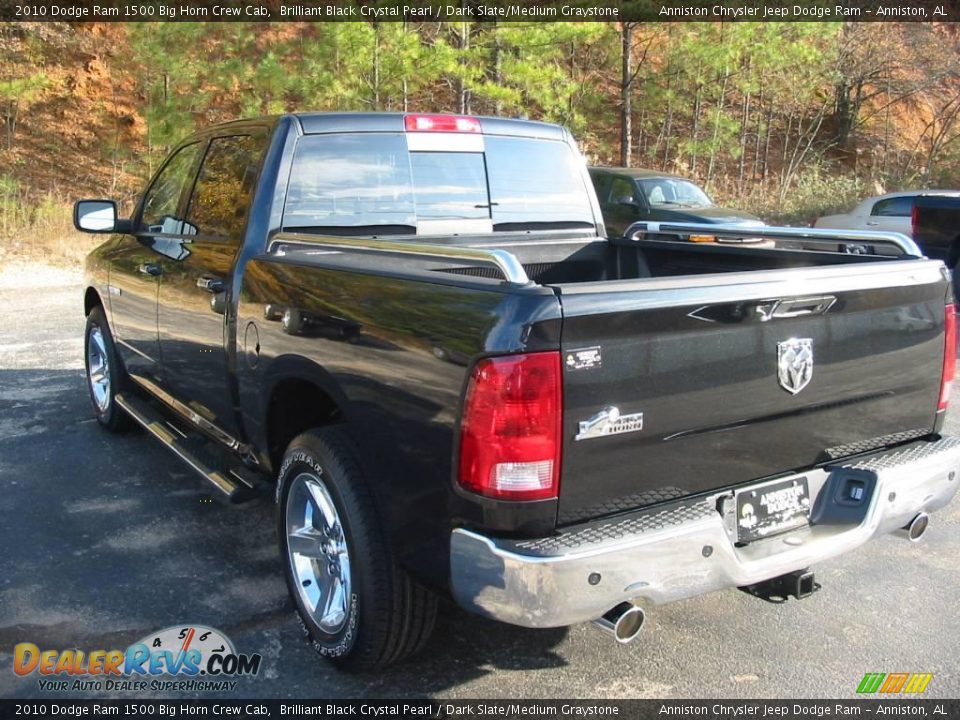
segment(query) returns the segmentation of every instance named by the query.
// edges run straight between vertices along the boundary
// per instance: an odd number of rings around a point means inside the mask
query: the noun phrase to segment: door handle
[[[221,278],[201,277],[197,279],[196,284],[198,288],[210,293],[219,293],[224,291],[225,287],[225,283]]]
[[[162,267],[156,263],[142,263],[138,269],[140,273],[156,277],[162,274]]]
[[[878,226],[879,224],[879,222],[873,221],[867,221],[865,224],[869,226]]]

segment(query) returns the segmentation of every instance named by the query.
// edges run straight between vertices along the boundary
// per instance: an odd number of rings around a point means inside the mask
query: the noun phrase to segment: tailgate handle
[[[761,321],[766,321],[776,318],[787,318],[826,313],[836,302],[837,298],[833,296],[818,296],[783,300],[779,300],[758,304],[756,310],[760,317]]]

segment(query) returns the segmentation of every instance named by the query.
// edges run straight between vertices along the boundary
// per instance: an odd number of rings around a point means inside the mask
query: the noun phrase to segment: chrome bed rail
[[[523,266],[514,254],[504,249],[455,246],[405,241],[364,238],[355,238],[293,233],[279,233],[270,240],[267,252],[278,255],[285,255],[290,249],[307,250],[318,248],[332,248],[338,251],[351,251],[400,255],[409,255],[466,262],[478,262],[492,265],[498,269],[507,283],[523,286],[532,284]]]
[[[845,241],[892,247],[899,251],[899,256],[924,257],[922,252],[913,240],[900,233],[879,231],[861,231],[789,227],[660,222],[641,221],[630,225],[624,233],[625,237],[632,240],[645,239],[642,235],[651,234],[700,234],[726,238],[741,239],[745,237],[779,240],[801,241],[805,244],[841,244]]]

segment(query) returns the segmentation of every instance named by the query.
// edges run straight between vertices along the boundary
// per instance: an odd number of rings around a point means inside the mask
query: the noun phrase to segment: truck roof
[[[444,113],[376,112],[298,112],[288,114],[297,120],[304,134],[356,132],[405,132],[404,117],[420,115],[434,117],[469,117],[480,121],[483,134],[494,135],[504,135],[556,140],[565,140],[570,136],[561,125],[519,118],[505,118],[488,116],[459,115]],[[268,122],[273,124],[283,116],[275,115],[240,119],[205,127],[200,132],[205,133],[236,125]]]
[[[329,133],[395,132],[405,132],[404,118],[414,116],[437,118],[470,118],[479,121],[482,134],[566,141],[573,139],[568,130],[561,125],[520,118],[505,118],[481,115],[457,115],[449,113],[353,112],[299,112],[280,115],[263,115],[208,125],[197,130],[181,142],[191,142],[196,139],[218,134],[226,129],[240,129],[256,125],[274,126],[283,118],[291,118],[296,121],[304,135],[313,135]]]
[[[294,114],[306,134],[346,132],[405,132],[404,118],[413,115],[422,115],[456,117],[471,117],[479,120],[484,134],[508,135],[558,140],[565,139],[565,130],[559,125],[532,120],[503,118],[488,116],[460,116],[451,114],[387,112],[311,112]]]
[[[606,166],[590,166],[589,170],[638,179],[663,178],[689,179],[682,176],[667,172],[649,169]]]

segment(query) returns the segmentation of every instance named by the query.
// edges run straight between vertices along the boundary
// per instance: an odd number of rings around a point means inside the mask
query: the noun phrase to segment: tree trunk
[[[662,166],[664,170],[668,169],[670,158],[670,146],[673,112],[672,99],[668,99],[668,104],[665,131],[665,142],[663,162]]]
[[[835,141],[838,148],[844,152],[848,150],[851,132],[856,119],[856,111],[852,105],[851,96],[854,91],[852,83],[857,82],[846,74],[848,62],[847,49],[852,46],[853,41],[851,37],[852,27],[849,22],[843,22],[840,33],[840,54],[838,66],[838,76],[834,86],[834,109]]]
[[[835,126],[836,124],[835,139],[838,147],[842,149],[847,149],[849,139],[851,123],[850,110],[850,88],[846,79],[841,77],[836,83],[834,92],[835,96],[834,108]]]
[[[755,182],[759,177],[759,171],[761,140],[761,136],[763,113],[763,85],[761,84],[758,95],[756,119],[756,134],[753,165],[752,172],[752,178]]]
[[[725,102],[725,97],[729,74],[725,68],[719,97],[717,102],[715,114],[714,128],[711,145],[706,182],[708,188],[711,183],[715,166],[715,161],[718,147],[720,122]]]
[[[4,117],[5,131],[5,145],[7,150],[12,149],[12,133],[13,111],[13,101],[12,99],[8,101],[8,106],[7,111]]]
[[[7,120],[7,150],[12,149],[15,134],[19,117],[20,104],[18,99],[10,99],[10,109]]]
[[[646,109],[645,107],[641,109],[638,121],[637,138],[637,151],[638,159],[642,160],[645,156],[645,151],[646,135],[645,131]]]
[[[891,122],[891,108],[892,104],[890,101],[890,82],[888,78],[886,86],[886,106],[884,126],[884,138],[882,164],[882,173],[886,177],[888,166],[888,158]]]
[[[491,31],[493,35],[492,79],[497,87],[502,87],[502,47],[498,30],[497,21],[491,21]],[[503,102],[499,95],[498,95],[495,101],[494,108],[495,115],[501,115],[503,111]]]
[[[409,94],[407,73],[404,71],[402,82],[402,108],[405,113],[409,110]],[[407,35],[408,29],[408,25],[407,20],[404,20],[402,24],[402,33],[404,37]]]
[[[782,186],[785,180],[785,176],[787,161],[790,138],[793,120],[793,112],[791,111],[787,118],[787,124],[783,139],[783,144],[781,156],[780,181]]]
[[[806,130],[804,130],[802,118],[798,119],[796,125],[796,134],[797,140],[783,174],[779,195],[779,206],[782,207],[790,188],[806,157],[818,136],[825,116],[827,112],[827,106],[825,103],[820,109],[815,119],[811,121]]]
[[[631,100],[632,60],[631,56],[633,27],[631,23],[624,22],[622,26],[621,101],[621,127],[620,164],[628,168],[631,164],[631,137],[632,133],[631,122],[632,109]]]
[[[461,22],[461,30],[457,37],[458,41],[458,48],[460,51],[458,64],[460,65],[461,71],[457,78],[457,83],[458,109],[460,114],[469,114],[471,111],[471,102],[470,91],[467,83],[463,76],[464,69],[468,66],[465,58],[466,52],[469,48],[469,22]],[[465,7],[465,2],[461,5]]]
[[[380,32],[379,21],[373,21],[374,36],[373,59],[372,101],[373,109],[376,111],[380,110]]]
[[[698,78],[694,102],[692,136],[693,146],[691,168],[691,173],[696,176],[696,172],[698,157],[698,152],[699,122],[701,99],[702,86]],[[698,69],[698,76],[699,78],[699,67]]]
[[[742,108],[741,123],[740,148],[740,153],[738,171],[738,197],[742,197],[744,186],[747,149],[748,129],[751,98],[751,94],[748,90],[744,97]]]
[[[772,127],[772,123],[774,112],[772,104],[768,110],[765,131],[765,138],[763,156],[763,169],[761,177],[761,187],[765,187],[769,174],[769,158],[770,142]]]
[[[673,106],[672,99],[672,78],[670,65],[668,61],[667,68],[667,111],[664,123],[664,151],[662,167],[665,171],[668,167],[670,148],[670,136],[672,125]]]

